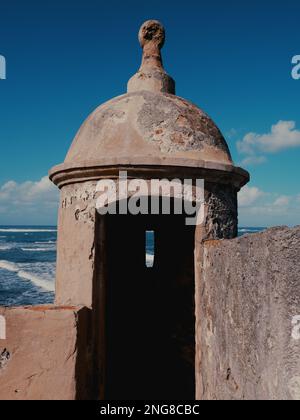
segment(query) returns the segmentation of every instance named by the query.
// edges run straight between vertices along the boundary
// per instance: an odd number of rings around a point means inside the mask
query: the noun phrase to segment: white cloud
[[[242,208],[243,207],[249,206],[255,203],[258,199],[264,195],[264,192],[259,189],[260,188],[254,187],[250,187],[246,185],[239,193],[239,204]]]
[[[245,135],[243,139],[237,142],[237,148],[240,153],[246,155],[246,157],[243,162],[245,165],[258,164],[263,163],[266,159],[264,155],[280,152],[280,151],[293,148],[300,147],[300,131],[296,129],[296,123],[293,121],[279,121],[278,123],[272,126],[270,132],[265,134],[259,134],[251,132]]]
[[[285,207],[289,205],[290,201],[290,197],[282,195],[283,196],[279,196],[274,202],[274,206],[281,207]]]
[[[267,160],[265,156],[249,156],[242,160],[241,165],[248,166],[254,165],[258,165],[263,163]]]
[[[256,187],[245,186],[239,193],[239,213],[240,225],[249,226],[263,226],[286,225],[293,225],[300,224],[300,195],[298,194],[289,196],[265,192]]]
[[[44,223],[55,222],[59,194],[58,190],[50,181],[46,175],[38,181],[27,181],[22,183],[18,183],[12,180],[7,182],[0,187],[0,214],[1,212],[0,224],[7,224],[11,223],[16,224],[20,224],[31,223],[29,224]]]

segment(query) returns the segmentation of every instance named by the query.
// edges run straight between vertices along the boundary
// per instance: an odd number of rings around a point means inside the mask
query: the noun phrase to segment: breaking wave
[[[49,292],[53,292],[55,291],[55,287],[54,282],[42,278],[38,276],[31,272],[24,271],[23,269],[20,269],[19,265],[8,261],[2,260],[0,260],[0,268],[11,272],[15,272],[18,277],[22,279],[30,281],[38,287],[44,290]]]
[[[146,256],[146,266],[148,267],[152,267],[154,263],[154,255],[152,254],[147,253]]]
[[[0,232],[5,233],[5,232],[14,233],[33,233],[50,232],[57,232],[57,229],[20,229],[12,228],[2,229],[1,227]]]
[[[22,251],[27,252],[48,252],[55,251],[55,248],[21,248]]]
[[[12,249],[13,248],[9,245],[0,245],[0,251],[4,251]]]
[[[36,244],[56,244],[56,241],[50,240],[48,241],[39,241],[33,242]]]

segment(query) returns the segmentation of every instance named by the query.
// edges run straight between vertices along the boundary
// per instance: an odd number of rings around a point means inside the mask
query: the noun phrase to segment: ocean
[[[54,302],[54,287],[56,257],[57,228],[53,226],[0,226],[0,306],[15,306],[49,304]],[[146,258],[146,264],[151,265],[153,261],[153,241],[151,232],[149,232],[147,237]],[[265,228],[250,228],[244,227],[239,229],[239,235],[250,233],[259,232]]]

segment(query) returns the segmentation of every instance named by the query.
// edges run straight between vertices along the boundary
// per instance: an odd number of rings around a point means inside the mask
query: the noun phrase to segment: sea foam
[[[56,291],[55,290],[54,282],[49,281],[44,279],[37,276],[33,273],[24,271],[25,270],[21,270],[17,264],[8,261],[2,260],[0,260],[0,269],[3,269],[8,271],[15,272],[19,278],[24,279],[30,281],[38,287],[39,287],[46,291],[52,292]]]
[[[33,233],[50,232],[57,232],[57,229],[22,229],[8,228],[6,229],[0,229],[0,232],[5,233],[9,232],[10,233]]]
[[[48,248],[21,248],[22,251],[27,252],[49,252],[57,250],[55,249],[57,248],[50,247]]]
[[[0,251],[4,251],[12,249],[12,246],[8,245],[0,245]]]

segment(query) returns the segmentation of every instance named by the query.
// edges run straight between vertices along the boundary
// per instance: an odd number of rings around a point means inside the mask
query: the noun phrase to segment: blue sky
[[[161,20],[166,27],[167,41],[163,51],[165,68],[177,81],[177,94],[194,102],[212,117],[225,135],[236,163],[245,166],[252,174],[251,184],[240,194],[240,225],[265,226],[281,224],[300,224],[300,188],[299,184],[300,140],[300,81],[291,78],[292,56],[300,54],[300,35],[299,30],[300,2],[295,0],[227,1],[133,1],[53,0],[49,2],[12,0],[0,5],[0,55],[5,56],[7,63],[7,80],[0,80],[0,224],[52,224],[56,222],[57,194],[44,177],[50,167],[63,161],[69,146],[80,125],[89,113],[101,103],[126,91],[126,82],[139,68],[141,53],[137,40],[137,32],[142,22],[150,18]]]

